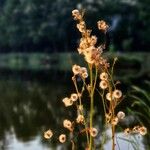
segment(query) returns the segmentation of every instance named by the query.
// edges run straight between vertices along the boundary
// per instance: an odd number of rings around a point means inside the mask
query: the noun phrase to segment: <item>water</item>
[[[3,150],[52,150],[54,149],[58,150],[69,149],[68,142],[65,147],[59,143],[57,138],[56,138],[50,142],[43,138],[43,132],[49,128],[54,131],[54,137],[66,131],[62,127],[62,123],[64,118],[73,116],[77,113],[69,108],[65,109],[61,99],[72,93],[74,90],[72,83],[68,82],[68,80],[62,80],[61,74],[54,78],[47,77],[47,79],[41,73],[39,78],[29,78],[26,76],[9,76],[8,78],[0,79],[0,149]],[[127,145],[129,145],[128,142],[124,142],[121,140],[118,142],[121,143],[121,150],[126,150]],[[109,140],[105,145],[105,149],[108,150],[110,149],[110,144]],[[142,144],[142,140],[140,137],[140,144],[143,148]],[[119,136],[123,136],[122,133],[118,133]],[[49,78],[51,80],[46,80]],[[145,150],[141,148],[140,150]]]

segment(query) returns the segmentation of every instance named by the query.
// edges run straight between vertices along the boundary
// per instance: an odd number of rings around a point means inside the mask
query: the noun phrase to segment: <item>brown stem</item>
[[[115,125],[112,125],[112,150],[115,150]]]

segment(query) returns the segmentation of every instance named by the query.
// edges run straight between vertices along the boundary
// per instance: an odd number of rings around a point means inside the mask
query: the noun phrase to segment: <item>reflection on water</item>
[[[73,112],[68,108],[64,108],[62,101],[61,103],[62,98],[63,98],[69,94],[74,91],[70,83],[63,81],[60,77],[59,79],[48,82],[42,82],[25,80],[21,80],[13,79],[5,80],[1,79],[0,82],[0,149],[3,150],[42,150],[57,149],[55,150],[70,149],[68,148],[63,148],[63,145],[59,145],[56,138],[52,142],[48,142],[43,139],[43,132],[50,128],[55,131],[54,134],[56,136],[64,131],[62,127],[61,123],[66,116],[72,117],[77,112]],[[109,141],[105,148],[109,150]],[[121,150],[126,150],[125,148]],[[96,118],[99,119],[101,118]]]

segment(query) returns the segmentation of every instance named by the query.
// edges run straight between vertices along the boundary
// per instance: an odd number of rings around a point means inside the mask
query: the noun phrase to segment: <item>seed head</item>
[[[99,87],[103,89],[106,89],[108,86],[107,81],[103,80],[101,81],[100,82]]]
[[[90,134],[92,137],[96,137],[98,133],[97,129],[95,128],[91,128],[90,130]]]
[[[143,126],[139,128],[139,133],[144,136],[145,135],[147,134],[147,128]]]
[[[83,123],[84,121],[84,116],[82,115],[78,115],[78,116],[76,120],[77,123]]]
[[[66,119],[66,120],[63,121],[63,126],[71,131],[72,131],[72,125],[71,121]]]
[[[130,134],[131,132],[132,131],[128,128],[127,127],[124,131],[124,133],[126,136]]]
[[[111,124],[113,125],[117,125],[118,123],[118,118],[116,117],[112,119]]]
[[[103,80],[107,80],[108,78],[108,74],[106,72],[102,72],[100,75],[100,79]]]
[[[97,22],[98,26],[98,29],[106,32],[106,30],[107,30],[109,26],[107,25],[105,21],[102,20]]]
[[[113,95],[109,93],[106,94],[106,99],[110,101],[113,100]]]
[[[117,114],[118,119],[124,119],[125,115],[125,113],[121,111],[120,110]]]
[[[73,103],[72,99],[71,99],[67,97],[62,100],[62,101],[65,105],[67,107],[73,105]]]
[[[72,70],[75,76],[76,75],[80,73],[80,71],[81,67],[75,64],[75,65],[72,66]]]
[[[121,98],[122,96],[122,92],[121,91],[116,89],[113,93],[113,97],[117,99]]]
[[[71,98],[70,98],[73,102],[76,101],[77,101],[78,97],[79,96],[75,93],[72,93],[71,96]]]
[[[44,132],[44,138],[46,139],[50,139],[53,135],[53,133],[50,129]]]
[[[62,143],[64,143],[66,140],[66,135],[65,134],[61,134],[59,137],[59,141]]]

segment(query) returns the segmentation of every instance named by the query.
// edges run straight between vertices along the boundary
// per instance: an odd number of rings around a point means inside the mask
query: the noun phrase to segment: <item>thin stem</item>
[[[79,95],[80,94],[78,88],[77,84],[75,79],[73,77],[73,81],[77,94]],[[86,129],[86,135],[88,145],[89,143],[89,139],[88,132]],[[79,105],[82,106],[81,96],[79,96]],[[85,129],[87,128],[87,124],[84,118],[84,123]],[[82,110],[81,115],[85,116],[84,115],[83,112]]]
[[[115,150],[115,125],[112,125],[112,150]]]
[[[96,84],[98,71],[96,67],[95,69],[95,73],[94,84],[93,81],[93,71],[92,73],[93,69],[92,71],[92,66],[90,66],[90,84],[91,88],[90,95],[91,100],[90,109],[90,129],[92,129],[93,125],[93,118],[94,104],[94,95]],[[93,143],[93,139],[91,135],[90,136],[90,147],[89,145],[90,150],[92,150]]]

